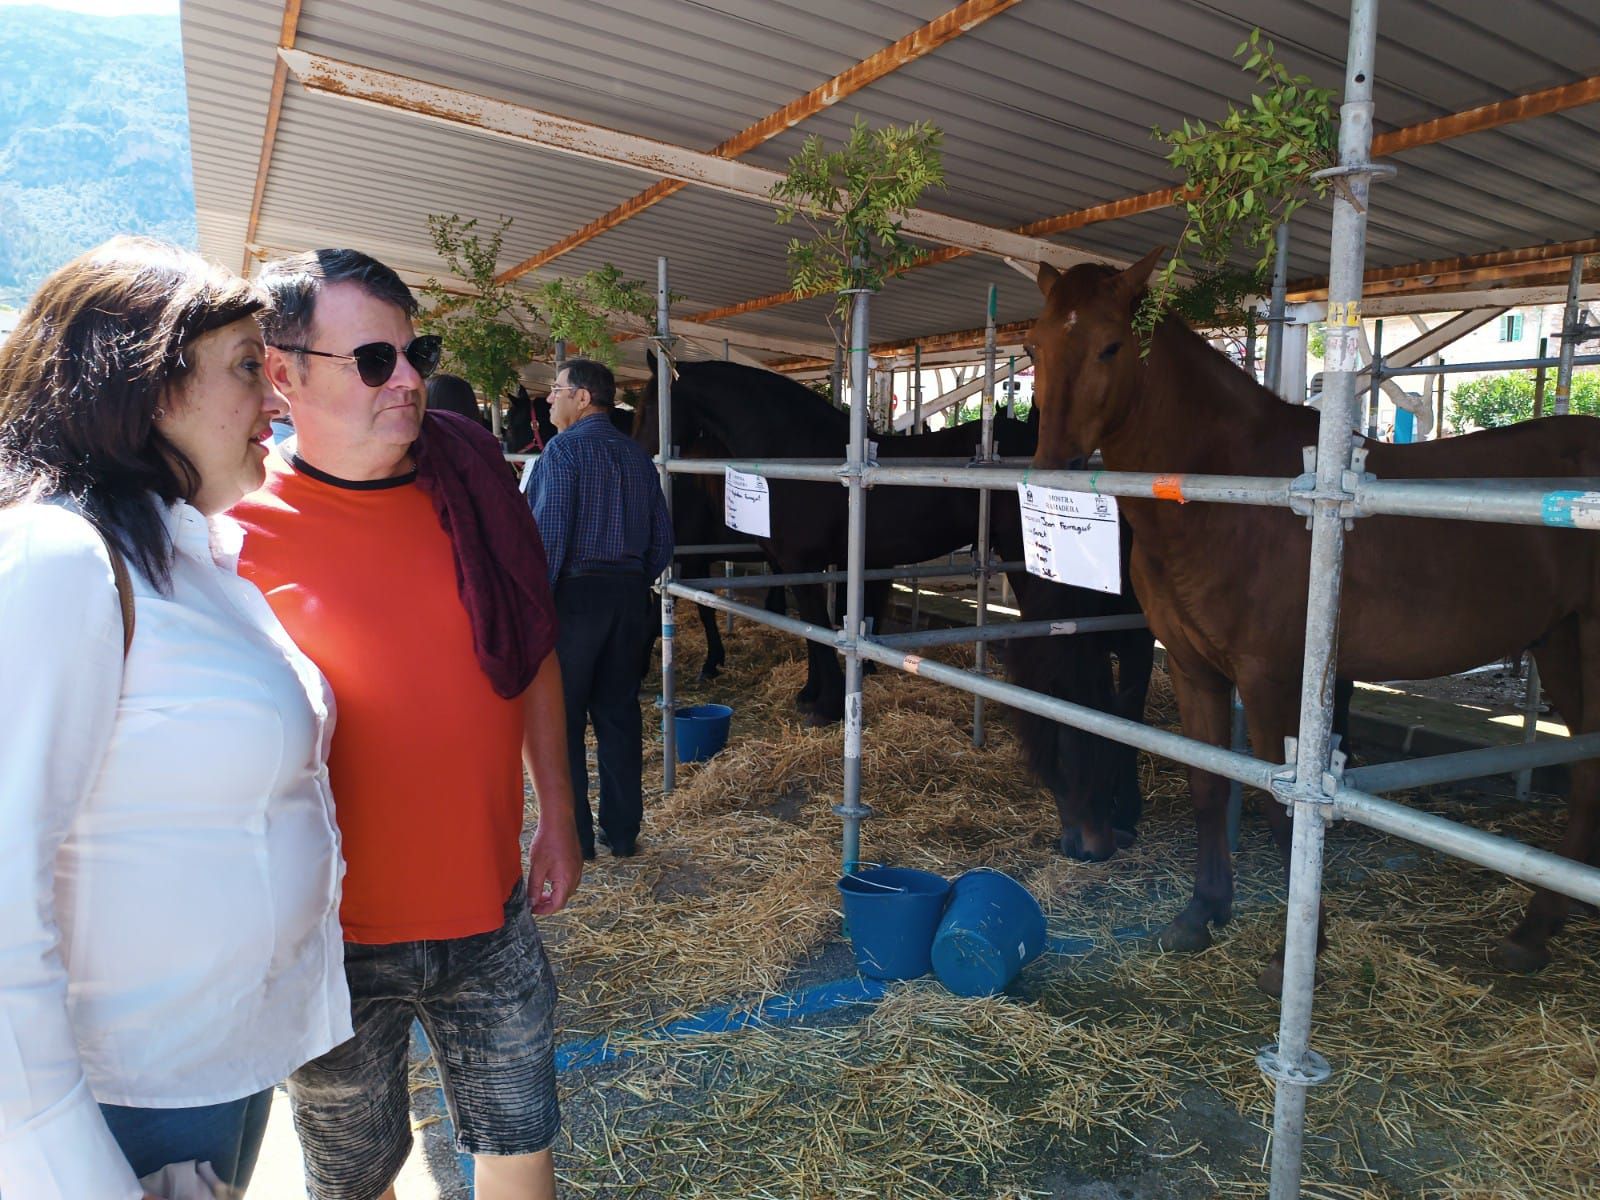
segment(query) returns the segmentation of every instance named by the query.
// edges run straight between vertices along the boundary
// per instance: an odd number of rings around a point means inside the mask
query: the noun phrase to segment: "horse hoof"
[[[805,724],[812,728],[824,728],[835,724],[842,720],[842,715],[831,716],[814,708],[807,712]]]
[[[707,682],[714,680],[719,675],[719,669],[715,667],[707,666],[701,669],[699,676],[700,681]]]
[[[1159,949],[1171,953],[1192,953],[1204,950],[1211,946],[1212,938],[1208,926],[1204,924],[1195,925],[1175,920],[1162,929],[1156,938]]]
[[[1490,957],[1495,966],[1504,971],[1520,974],[1534,974],[1548,966],[1552,956],[1547,946],[1542,944],[1530,945],[1509,937],[1502,939]]]
[[[803,694],[796,695],[794,704],[797,711],[804,714],[808,714],[813,713],[816,709],[816,701],[814,697],[807,696]]]
[[[1274,998],[1281,998],[1283,985],[1283,965],[1281,961],[1273,960],[1258,975],[1256,983],[1258,989],[1265,994]]]
[[[1600,908],[1586,901],[1573,900],[1569,903],[1571,915],[1591,918],[1600,917]]]

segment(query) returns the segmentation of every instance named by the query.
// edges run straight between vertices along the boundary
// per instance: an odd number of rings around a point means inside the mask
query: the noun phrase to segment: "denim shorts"
[[[559,1127],[553,1048],[554,978],[526,898],[525,884],[519,882],[505,905],[505,921],[497,931],[461,938],[376,945],[345,943],[345,967],[351,995],[354,1037],[295,1072],[287,1082],[312,1200],[374,1200],[394,1181],[412,1148],[407,1054],[413,1018],[421,1022],[433,1051],[459,1151],[487,1155],[524,1155],[550,1147]]]
[[[147,1176],[171,1164],[192,1161],[210,1164],[221,1182],[243,1190],[251,1178],[266,1128],[274,1091],[270,1087],[252,1096],[214,1105],[173,1109],[139,1108],[105,1104],[99,1106],[113,1136],[137,1176]]]

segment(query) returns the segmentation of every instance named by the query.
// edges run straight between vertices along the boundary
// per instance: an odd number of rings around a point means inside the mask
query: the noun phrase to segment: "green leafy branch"
[[[1153,279],[1134,324],[1144,343],[1166,312],[1173,310],[1177,276],[1189,269],[1189,256],[1214,269],[1226,268],[1237,245],[1257,251],[1252,273],[1263,278],[1271,267],[1276,228],[1313,198],[1325,197],[1334,185],[1315,175],[1337,164],[1335,91],[1313,86],[1308,76],[1292,74],[1277,58],[1274,43],[1263,39],[1259,27],[1234,51],[1234,58],[1245,57],[1240,69],[1254,73],[1260,86],[1247,107],[1230,106],[1225,116],[1214,124],[1187,121],[1177,130],[1152,129],[1153,136],[1171,146],[1167,159],[1183,176],[1178,195],[1186,220],[1175,253]]]
[[[810,240],[792,239],[786,257],[793,289],[802,296],[837,294],[856,289],[878,290],[919,256],[919,248],[902,235],[902,218],[929,187],[943,187],[942,131],[927,121],[873,130],[858,116],[843,147],[830,153],[816,135],[806,138],[799,154],[790,160],[786,178],[774,186],[770,195],[779,203],[776,222],[786,225],[798,219],[810,230]],[[833,315],[842,320],[849,311],[849,299],[841,295]]]
[[[551,279],[532,290],[547,318],[551,342],[565,342],[567,349],[615,366],[616,348],[610,325],[615,314],[629,314],[649,321],[655,317],[656,301],[654,291],[642,283],[625,279],[616,267],[606,264],[579,277]]]
[[[432,277],[420,289],[429,304],[419,320],[420,329],[444,338],[444,367],[468,380],[481,399],[493,405],[517,385],[520,366],[545,354],[547,341],[537,327],[541,315],[524,290],[497,281],[499,256],[510,218],[503,217],[490,233],[480,236],[477,219],[464,220],[458,216],[430,215],[427,222],[435,248],[451,273],[470,285],[467,293],[449,289]]]

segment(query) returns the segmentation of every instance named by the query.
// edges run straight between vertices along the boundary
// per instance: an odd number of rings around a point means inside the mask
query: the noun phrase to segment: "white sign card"
[[[1117,501],[1112,497],[1018,483],[1018,493],[1022,522],[1026,566],[1028,572],[1053,581],[1114,594],[1121,592],[1120,541]]]
[[[731,468],[725,468],[725,523],[728,528],[759,537],[770,537],[770,494],[767,480],[758,474],[740,472]]]

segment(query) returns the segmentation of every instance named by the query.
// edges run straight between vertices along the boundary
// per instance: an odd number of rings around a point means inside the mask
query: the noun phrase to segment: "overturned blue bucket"
[[[678,762],[702,762],[723,749],[727,741],[733,711],[731,707],[719,704],[703,704],[676,709],[674,723]]]
[[[995,995],[1011,983],[1023,966],[1037,958],[1045,947],[1046,925],[1042,909],[1028,890],[1005,873],[987,868],[977,868],[964,873],[952,883],[950,898],[931,945],[931,967],[945,988],[958,995],[969,997]]]
[[[911,868],[872,867],[842,876],[837,882],[859,972],[868,977],[891,980],[914,979],[930,971],[930,946],[951,889],[950,881],[935,873]]]

